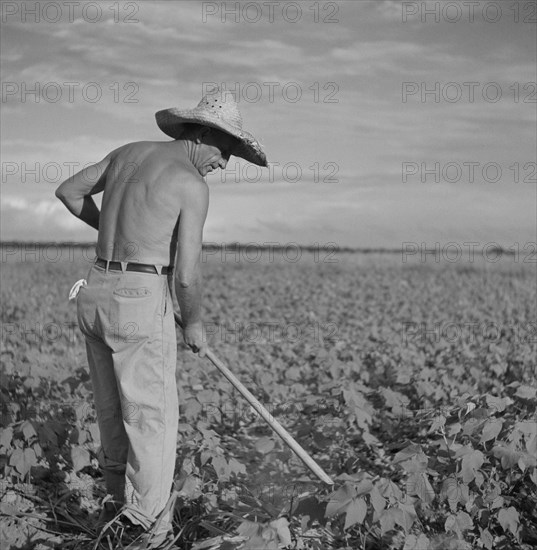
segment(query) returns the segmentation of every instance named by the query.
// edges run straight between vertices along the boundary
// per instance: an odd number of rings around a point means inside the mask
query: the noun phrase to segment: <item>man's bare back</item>
[[[188,158],[182,142],[149,142],[145,141],[128,144],[110,154],[105,176],[104,191],[100,217],[97,256],[107,260],[134,262],[161,265],[173,265],[177,241],[178,219],[182,206],[193,193],[204,193],[205,183]]]

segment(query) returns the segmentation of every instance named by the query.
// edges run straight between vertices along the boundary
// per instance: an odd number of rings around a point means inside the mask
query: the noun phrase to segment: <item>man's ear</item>
[[[202,142],[202,138],[208,134],[211,130],[211,128],[207,126],[201,126],[197,134],[196,141],[198,144]]]

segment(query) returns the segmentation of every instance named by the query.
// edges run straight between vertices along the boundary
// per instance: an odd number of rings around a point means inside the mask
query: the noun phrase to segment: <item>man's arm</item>
[[[209,199],[209,191],[206,183],[197,179],[187,182],[180,212],[178,231],[176,261],[174,276],[175,290],[180,309],[183,326],[183,333],[185,342],[194,352],[198,352],[201,357],[205,356],[207,345],[204,340],[201,316],[202,283],[201,260],[203,229],[207,214]]]
[[[91,195],[103,192],[106,180],[106,173],[110,164],[111,156],[110,154],[101,161],[91,166],[85,168],[63,182],[56,190],[55,194],[65,205],[71,213],[95,229],[99,230],[99,217],[100,213]]]

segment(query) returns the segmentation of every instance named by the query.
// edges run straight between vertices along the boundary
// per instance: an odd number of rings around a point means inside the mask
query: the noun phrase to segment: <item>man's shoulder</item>
[[[184,205],[191,203],[203,203],[208,201],[209,188],[206,182],[188,158],[181,158],[180,156],[170,155],[165,152],[162,155],[158,154],[152,156],[151,162],[156,173],[158,173],[158,180],[163,183],[168,190],[178,196]]]
[[[151,157],[151,161],[157,164],[162,175],[168,179],[179,185],[185,185],[189,187],[206,187],[205,181],[198,171],[189,159],[172,153],[168,150],[164,150],[156,149]]]
[[[149,154],[156,150],[156,146],[159,142],[141,141],[136,141],[127,143],[115,149],[108,154],[112,157],[120,157],[133,154],[144,155]]]
[[[201,186],[205,185],[205,182],[188,158],[176,153],[174,150],[170,149],[167,142],[139,141],[125,144],[109,154],[121,162],[133,162],[142,166],[142,165],[154,175],[166,180],[172,181],[177,184],[183,183],[194,184]]]

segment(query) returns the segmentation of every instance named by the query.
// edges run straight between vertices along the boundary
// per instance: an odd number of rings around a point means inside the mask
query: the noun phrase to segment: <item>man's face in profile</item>
[[[199,137],[201,142],[199,145],[199,161],[197,167],[200,174],[204,177],[209,173],[219,168],[226,169],[227,162],[233,151],[237,143],[236,139],[229,134],[213,128],[207,128]]]

